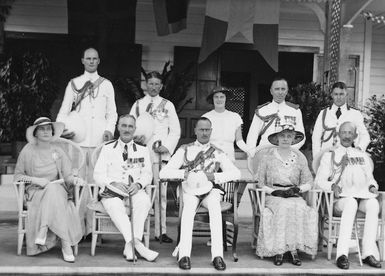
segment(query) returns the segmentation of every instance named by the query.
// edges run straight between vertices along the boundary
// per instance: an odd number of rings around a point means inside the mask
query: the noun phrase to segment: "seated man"
[[[222,193],[221,188],[218,184],[234,180],[239,179],[241,175],[239,171],[224,153],[209,142],[211,133],[211,123],[209,119],[201,117],[196,124],[195,131],[197,139],[194,143],[181,146],[160,173],[160,178],[171,178],[188,179],[182,184],[183,190],[183,210],[181,220],[181,234],[179,244],[174,252],[178,254],[178,261],[180,269],[191,269],[190,259],[192,243],[192,232],[195,213],[200,203],[209,210],[209,215],[212,245],[211,249],[212,259],[212,263],[217,270],[225,270],[226,266],[223,257],[222,217],[220,204]],[[223,172],[217,172],[220,167]]]
[[[134,242],[135,250],[148,261],[153,261],[157,258],[158,253],[145,247],[141,241],[143,234],[144,224],[151,206],[150,198],[144,189],[146,185],[150,184],[152,180],[152,174],[151,163],[148,149],[133,142],[133,137],[136,127],[136,121],[134,117],[130,115],[122,115],[119,119],[118,123],[119,139],[106,144],[101,151],[94,170],[94,178],[96,182],[101,188],[101,202],[117,228],[122,234],[126,242],[123,254],[128,261],[134,260],[132,247]],[[128,203],[129,196],[133,198],[131,207],[133,220],[132,223],[126,212],[125,203]],[[131,223],[133,224],[134,233],[131,233]]]
[[[337,200],[334,204],[334,211],[341,213],[341,222],[337,247],[337,266],[342,269],[349,269],[348,253],[349,249],[349,243],[356,214],[358,209],[366,214],[363,241],[362,254],[363,262],[373,267],[381,268],[381,264],[378,260],[379,254],[376,242],[378,224],[379,204],[376,198],[378,194],[378,186],[373,177],[369,156],[364,152],[351,146],[357,137],[357,127],[351,122],[344,122],[340,127],[338,134],[340,139],[340,145],[323,154],[316,176],[315,183],[322,189],[328,191],[333,191]]]

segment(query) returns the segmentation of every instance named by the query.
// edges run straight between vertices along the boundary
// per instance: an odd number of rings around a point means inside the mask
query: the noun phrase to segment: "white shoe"
[[[72,251],[72,248],[69,243],[62,240],[62,252],[64,261],[73,263],[74,261],[75,263],[75,258]]]
[[[159,255],[159,253],[155,251],[148,249],[150,248],[145,247],[143,243],[136,239],[135,242],[135,248],[140,255],[148,261],[151,262],[155,261],[155,260]]]
[[[133,261],[135,257],[135,260],[137,260],[137,256],[135,254],[133,257],[132,244],[131,242],[127,243],[126,242],[125,247],[123,253],[123,255],[126,259],[128,261]]]

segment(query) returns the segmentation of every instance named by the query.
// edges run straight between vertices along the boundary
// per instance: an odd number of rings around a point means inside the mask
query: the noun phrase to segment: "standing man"
[[[181,232],[180,241],[175,252],[178,254],[178,264],[181,269],[191,269],[191,264],[190,259],[192,244],[192,233],[195,213],[200,203],[209,210],[209,216],[212,246],[211,247],[212,263],[217,270],[226,270],[226,265],[223,259],[223,247],[222,216],[220,204],[223,193],[219,184],[239,179],[241,176],[240,170],[236,167],[223,151],[214,146],[210,143],[210,139],[212,130],[211,125],[211,121],[205,117],[201,117],[196,123],[195,132],[197,139],[195,142],[180,147],[173,156],[169,162],[162,170],[160,174],[161,178],[169,178],[186,179],[182,184],[183,192],[183,208],[181,220]]]
[[[341,82],[336,82],[332,87],[332,93],[333,103],[331,106],[324,109],[318,115],[314,128],[312,138],[312,144],[313,158],[323,149],[337,145],[338,145],[339,141],[338,131],[340,126],[343,122],[350,121],[354,123],[357,128],[357,137],[354,142],[354,146],[359,149],[365,151],[370,141],[370,136],[364,124],[364,120],[361,112],[347,105],[347,92],[345,83]]]
[[[333,191],[335,200],[333,212],[341,214],[341,221],[337,246],[337,266],[342,269],[349,269],[349,263],[348,257],[349,247],[349,243],[356,214],[358,211],[365,212],[365,221],[362,245],[362,254],[363,262],[372,267],[381,268],[381,263],[378,261],[379,257],[379,253],[376,242],[378,227],[379,201],[375,198],[378,196],[378,185],[373,177],[370,157],[363,151],[352,147],[353,143],[358,135],[356,126],[351,122],[347,121],[342,123],[339,129],[338,134],[340,141],[340,145],[322,155],[319,168],[318,168],[315,180],[315,184],[322,189],[326,191]]]
[[[280,126],[280,120],[291,121],[299,132],[305,133],[302,118],[302,114],[299,106],[285,101],[286,96],[288,92],[288,82],[283,78],[279,77],[274,79],[271,85],[270,92],[273,98],[272,102],[268,102],[257,107],[247,137],[247,146],[250,148],[256,147],[258,139],[260,136],[260,141],[258,145],[254,150],[251,156],[255,155],[256,148],[267,145],[272,145],[268,140],[268,136],[275,131],[276,127]],[[302,141],[292,147],[297,149],[301,148],[305,141],[306,137]]]
[[[154,120],[155,125],[152,138],[148,141],[147,146],[150,150],[150,154],[153,166],[154,183],[158,185],[158,189],[155,200],[155,240],[167,243],[172,243],[173,241],[166,233],[166,218],[167,196],[167,182],[160,185],[158,183],[160,166],[167,163],[175,149],[179,140],[181,132],[180,127],[179,120],[173,103],[159,96],[162,86],[162,76],[157,72],[154,71],[147,74],[146,79],[147,92],[145,96],[135,102],[131,109],[130,114],[137,118],[142,114],[146,112],[150,114]],[[136,142],[144,143],[144,136],[136,137]],[[161,195],[161,210],[159,210],[159,188]]]
[[[110,81],[98,75],[97,69],[100,62],[98,52],[93,48],[89,48],[84,51],[81,60],[85,70],[84,74],[73,79],[69,82],[66,88],[62,104],[57,117],[56,121],[64,122],[66,129],[63,133],[64,138],[72,139],[80,145],[86,157],[85,164],[78,174],[89,183],[93,183],[93,169],[91,160],[91,156],[94,149],[104,141],[110,141],[113,137],[117,116],[113,86]],[[79,214],[84,218],[87,210],[86,205],[90,199],[88,194],[84,192]],[[90,233],[91,227],[91,220],[86,225],[85,234]],[[83,131],[83,137],[77,137],[78,133],[72,129],[76,129],[79,132]],[[75,126],[81,123],[80,127],[76,128]]]
[[[141,241],[143,234],[144,224],[151,206],[151,201],[149,196],[144,190],[147,185],[151,184],[152,178],[152,171],[149,151],[146,147],[138,145],[133,141],[133,138],[136,127],[135,118],[127,114],[120,116],[118,124],[118,129],[120,136],[118,140],[110,142],[104,145],[95,166],[94,175],[95,180],[101,189],[100,194],[101,202],[114,224],[124,237],[125,243],[123,254],[128,261],[132,261],[137,257],[133,255],[132,246],[144,258],[148,261],[153,261],[157,258],[158,253],[145,247]],[[132,212],[131,216],[132,220],[127,215],[125,205],[130,204]],[[132,226],[134,233],[130,232]],[[128,181],[131,176],[133,181]],[[128,199],[132,196],[132,202]]]

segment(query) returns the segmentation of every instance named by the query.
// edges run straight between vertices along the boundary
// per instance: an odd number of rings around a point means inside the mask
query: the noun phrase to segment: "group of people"
[[[379,205],[377,200],[378,186],[372,175],[369,158],[365,152],[370,140],[360,112],[347,105],[347,93],[345,83],[338,82],[332,86],[333,104],[320,112],[313,131],[313,158],[321,158],[314,182],[305,157],[299,150],[306,140],[301,111],[298,106],[285,101],[288,90],[288,82],[280,77],[272,82],[270,90],[272,101],[257,107],[246,141],[242,137],[242,118],[237,114],[226,109],[226,101],[232,100],[231,90],[222,86],[215,87],[208,95],[207,101],[214,105],[214,109],[198,119],[195,126],[196,141],[181,146],[175,151],[181,132],[179,121],[174,105],[159,95],[162,88],[162,76],[154,71],[145,76],[147,89],[144,97],[135,102],[130,112],[117,118],[113,86],[110,81],[98,75],[97,69],[100,62],[98,52],[92,47],[84,51],[81,59],[85,70],[84,74],[69,81],[56,122],[44,117],[37,119],[27,131],[28,144],[21,152],[16,165],[15,179],[28,183],[26,190],[29,220],[27,232],[27,255],[34,255],[47,250],[55,245],[57,240],[61,240],[63,259],[69,262],[75,261],[71,246],[75,245],[90,232],[90,221],[86,207],[89,200],[83,196],[78,213],[71,199],[71,190],[79,179],[72,175],[71,165],[65,153],[50,142],[61,136],[77,141],[86,155],[86,163],[79,176],[88,183],[96,182],[100,189],[100,202],[125,240],[123,255],[129,261],[136,260],[137,254],[149,261],[155,261],[159,253],[144,246],[142,239],[145,220],[151,207],[151,201],[144,188],[152,183],[157,185],[155,212],[155,240],[170,243],[174,242],[167,234],[166,220],[167,182],[158,179],[182,179],[183,203],[180,239],[174,252],[181,269],[191,269],[192,230],[195,213],[200,205],[207,207],[210,219],[212,265],[218,270],[226,270],[223,253],[222,217],[220,203],[224,192],[220,184],[241,179],[241,172],[235,165],[234,143],[253,160],[252,172],[259,186],[267,193],[263,224],[259,228],[257,247],[257,256],[274,257],[274,265],[282,265],[284,253],[290,252],[293,265],[302,265],[297,250],[313,255],[317,253],[318,235],[318,212],[307,205],[301,194],[315,187],[334,192],[336,200],[335,209],[341,213],[340,237],[337,246],[337,266],[344,269],[349,267],[348,255],[349,239],[357,209],[366,213],[365,233],[363,239],[363,261],[372,267],[381,267],[378,250],[375,243],[378,219]],[[145,122],[144,118],[151,120],[151,135],[138,134],[139,123]],[[94,168],[91,158],[93,150],[104,142]],[[84,121],[84,128],[79,130],[72,127],[73,121]],[[126,212],[126,204],[131,204],[133,222]],[[113,141],[116,120],[119,137]]]

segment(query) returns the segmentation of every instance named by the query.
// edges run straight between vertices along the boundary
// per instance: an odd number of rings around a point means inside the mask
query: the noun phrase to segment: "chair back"
[[[73,174],[78,177],[80,168],[84,166],[85,161],[85,157],[83,151],[79,145],[70,140],[62,138],[58,138],[58,139],[52,142],[52,144],[56,146],[61,148],[67,156],[71,162],[72,166]]]
[[[92,166],[95,166],[96,163],[100,154],[101,150],[105,144],[106,143],[103,143],[101,144],[93,150],[91,157],[91,162]]]

